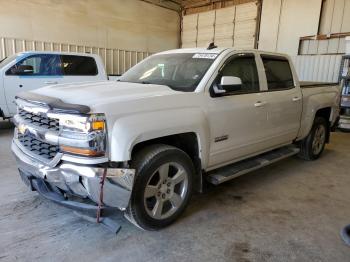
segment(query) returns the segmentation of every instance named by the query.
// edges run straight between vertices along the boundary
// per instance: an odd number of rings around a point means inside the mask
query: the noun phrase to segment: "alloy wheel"
[[[174,162],[170,162],[162,165],[152,174],[146,186],[144,193],[144,202],[145,208],[147,212],[152,218],[160,220],[165,219],[169,217],[173,214],[180,208],[183,203],[187,193],[188,189],[188,175],[185,169],[179,164]]]
[[[312,144],[312,152],[316,155],[318,155],[322,150],[324,146],[326,138],[326,130],[324,126],[323,125],[319,125],[315,131],[315,133]]]

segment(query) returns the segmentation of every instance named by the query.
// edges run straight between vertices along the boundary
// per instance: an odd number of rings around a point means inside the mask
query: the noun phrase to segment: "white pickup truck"
[[[47,52],[32,51],[26,52],[18,53],[0,61],[0,118],[11,118],[16,112],[15,96],[19,93],[24,91],[28,91],[49,85],[79,82],[98,81],[103,81],[108,79],[104,66],[101,59],[98,55],[67,52]]]
[[[14,118],[16,125],[12,148],[18,162],[19,172],[25,183],[45,197],[65,206],[79,210],[97,212],[105,217],[116,209],[122,210],[130,221],[143,229],[154,230],[170,225],[184,210],[194,191],[202,191],[205,184],[210,183],[216,185],[289,156],[298,155],[305,160],[315,160],[320,156],[330,136],[330,132],[339,115],[340,90],[337,85],[308,83],[301,85],[289,57],[285,55],[254,50],[215,49],[179,49],[153,55],[132,68],[122,76],[118,82],[103,82],[52,86],[21,94],[17,97],[18,113]]]

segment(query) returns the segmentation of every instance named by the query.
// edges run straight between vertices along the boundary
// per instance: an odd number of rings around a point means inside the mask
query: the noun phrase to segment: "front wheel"
[[[186,153],[179,149],[171,146],[159,144],[150,146],[142,150],[135,155],[135,159],[132,164],[136,171],[135,181],[130,203],[126,214],[130,221],[142,228],[148,230],[156,230],[167,226],[173,222],[179,217],[186,207],[192,193],[192,184],[194,172],[194,168],[191,159]]]
[[[323,151],[324,150],[327,139],[328,132],[328,125],[326,119],[321,117],[316,117],[313,124],[312,128],[308,136],[301,142],[300,149],[299,157],[306,160],[315,160],[319,158]]]

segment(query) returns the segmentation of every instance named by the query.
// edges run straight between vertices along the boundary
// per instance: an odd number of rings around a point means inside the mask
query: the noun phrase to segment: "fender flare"
[[[125,116],[116,120],[110,130],[109,141],[109,153],[111,161],[119,162],[123,162],[131,160],[131,154],[134,147],[139,143],[158,138],[186,133],[192,133],[196,134],[199,152],[199,157],[204,166],[208,163],[209,147],[209,142],[207,138],[210,137],[210,130],[204,113],[198,108],[182,108],[184,109],[169,110],[165,111],[147,112],[133,115]]]

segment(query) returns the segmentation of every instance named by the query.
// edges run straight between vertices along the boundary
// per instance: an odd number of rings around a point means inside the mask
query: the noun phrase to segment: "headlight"
[[[87,116],[73,115],[60,116],[60,132],[59,145],[62,152],[85,156],[93,156],[91,157],[104,156],[106,153],[106,149],[107,133],[105,114],[92,114]]]

